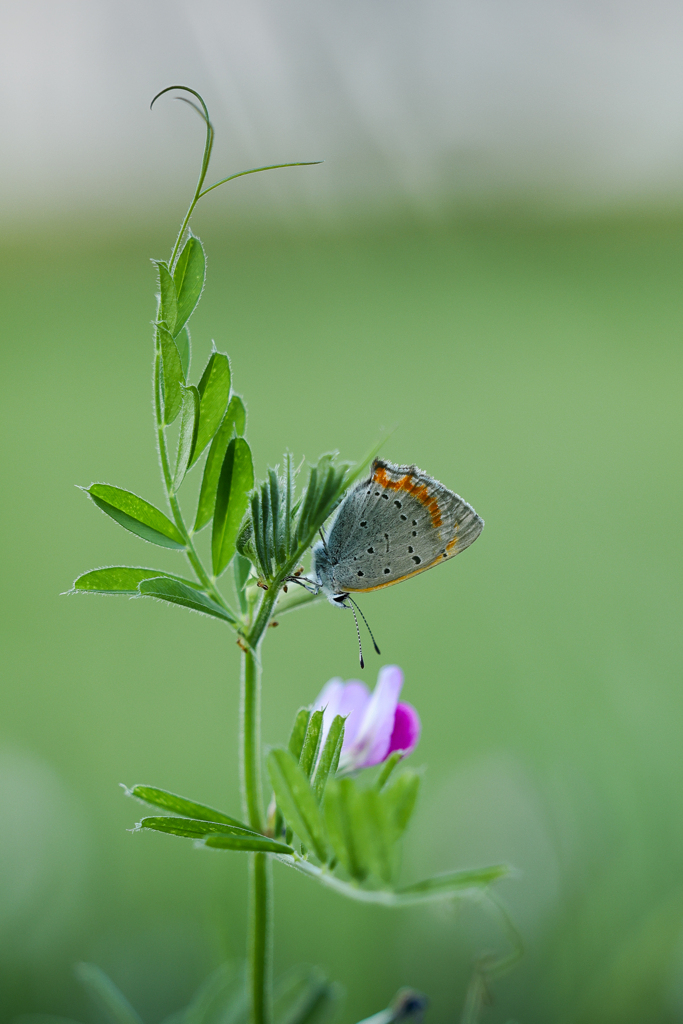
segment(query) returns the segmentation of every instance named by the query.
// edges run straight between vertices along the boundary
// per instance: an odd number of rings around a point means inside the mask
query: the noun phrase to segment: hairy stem
[[[263,833],[265,823],[261,771],[261,740],[260,723],[261,677],[260,651],[264,634],[271,616],[279,591],[274,587],[265,593],[255,620],[247,636],[242,658],[241,695],[241,767],[243,811],[251,828]],[[253,852],[250,857],[248,960],[249,989],[251,1008],[251,1024],[270,1024],[272,979],[271,975],[273,918],[271,865],[269,855]]]
[[[272,884],[272,864],[268,854],[260,853],[249,854],[249,916],[248,939],[248,987],[250,1003],[250,1024],[269,1024],[272,1013],[272,949],[273,927]]]

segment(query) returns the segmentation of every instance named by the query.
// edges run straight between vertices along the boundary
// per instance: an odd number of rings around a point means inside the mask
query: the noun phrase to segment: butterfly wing
[[[484,524],[473,508],[456,494],[414,466],[400,466],[381,460],[374,460],[370,478],[357,484],[346,496],[330,531],[327,544],[333,568],[334,592],[366,592],[397,583],[448,559],[466,548],[477,538]]]

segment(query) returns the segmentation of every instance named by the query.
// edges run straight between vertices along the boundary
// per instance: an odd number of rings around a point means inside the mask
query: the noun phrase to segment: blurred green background
[[[405,877],[507,859],[520,871],[498,887],[527,944],[525,959],[495,987],[486,1022],[632,1022],[683,1021],[681,582],[681,354],[683,223],[673,218],[446,220],[437,228],[398,218],[388,227],[266,231],[215,224],[208,205],[194,225],[208,248],[208,289],[192,324],[196,376],[214,341],[231,355],[235,385],[249,404],[248,434],[260,475],[289,447],[299,457],[337,448],[350,459],[362,455],[384,426],[399,425],[383,451],[392,461],[415,462],[464,496],[487,521],[481,540],[456,561],[362,602],[383,652],[368,658],[365,679],[372,684],[380,663],[399,663],[405,671],[404,697],[419,708],[424,732],[412,763],[428,765],[420,805],[405,846]],[[3,321],[3,530],[2,617],[6,697],[0,730],[0,975],[4,1016],[35,1010],[85,1017],[89,1012],[70,972],[74,960],[94,960],[109,972],[150,1024],[180,1006],[215,963],[243,953],[246,859],[202,852],[170,837],[126,832],[140,815],[117,786],[145,781],[237,811],[238,652],[231,632],[215,622],[152,602],[60,595],[80,572],[104,564],[154,565],[182,572],[175,554],[145,545],[98,513],[74,484],[113,482],[161,503],[151,415],[152,256],[165,256],[173,226],[94,231],[76,223],[68,233],[13,239],[0,256]],[[276,970],[304,960],[319,963],[348,990],[343,1022],[376,1012],[405,983],[429,993],[432,1023],[457,1019],[473,961],[485,949],[506,949],[500,926],[479,907],[390,910],[353,905],[276,865]],[[285,739],[294,711],[332,676],[358,677],[353,624],[326,604],[285,617],[264,649],[264,738],[271,743]]]

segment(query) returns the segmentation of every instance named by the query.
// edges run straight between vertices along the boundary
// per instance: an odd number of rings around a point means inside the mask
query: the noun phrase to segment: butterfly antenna
[[[373,634],[365,617],[362,611],[355,601],[349,597],[349,601],[355,606],[364,622],[371,638],[376,652],[378,655],[382,655],[378,647]]]
[[[360,664],[361,668],[365,668],[362,650],[362,646],[360,632],[355,610],[353,606],[356,602],[351,601],[351,608],[353,615],[356,628],[359,646],[359,652]]]
[[[329,552],[326,540],[322,527],[319,527],[319,534],[321,538],[323,546],[325,553],[329,556]]]

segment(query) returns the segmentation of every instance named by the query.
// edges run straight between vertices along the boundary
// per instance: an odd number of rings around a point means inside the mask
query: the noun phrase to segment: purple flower
[[[339,768],[346,771],[377,765],[387,759],[393,751],[402,750],[407,756],[418,743],[421,727],[418,713],[411,704],[397,702],[403,683],[403,674],[399,666],[385,666],[380,670],[377,684],[372,695],[364,683],[354,680],[345,683],[339,678],[329,680],[314,704],[314,710],[324,710],[322,743],[336,715],[346,716],[345,731]]]

